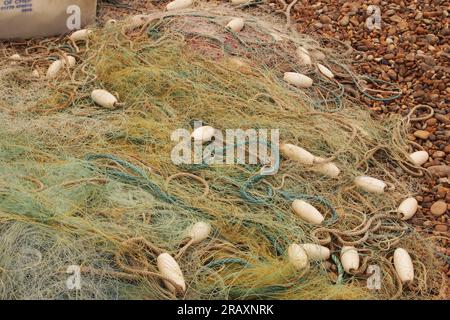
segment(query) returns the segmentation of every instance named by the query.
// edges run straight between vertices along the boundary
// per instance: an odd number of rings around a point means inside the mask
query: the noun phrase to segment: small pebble
[[[446,154],[444,153],[446,152],[440,151],[435,151],[432,155],[433,158],[444,158]]]
[[[428,139],[431,133],[425,130],[418,130],[414,132],[414,136],[421,139],[425,140]]]
[[[450,175],[450,166],[446,165],[434,165],[427,168],[430,173],[436,176],[443,176]]]
[[[438,114],[435,114],[435,118],[440,122],[446,124],[450,124],[450,118],[447,116],[440,114],[436,113]]]
[[[319,17],[320,22],[323,24],[330,24],[332,22],[331,18],[325,15],[323,15]]]
[[[439,224],[435,226],[435,230],[439,232],[446,232],[448,231],[448,227],[447,225]]]
[[[435,216],[440,216],[444,214],[447,210],[447,203],[441,200],[436,202],[431,206],[430,210],[431,214]]]
[[[349,16],[344,16],[339,22],[341,26],[345,27],[348,26],[348,25],[350,21]]]

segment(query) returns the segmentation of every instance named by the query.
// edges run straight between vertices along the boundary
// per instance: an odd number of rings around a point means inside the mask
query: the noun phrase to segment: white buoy
[[[323,65],[319,63],[318,62],[317,66],[320,72],[327,77],[331,79],[334,78],[334,75],[330,69]]]
[[[187,237],[191,239],[191,243],[193,244],[197,244],[207,239],[211,231],[211,225],[208,223],[201,221],[196,223],[189,228],[187,233]]]
[[[308,258],[307,254],[303,248],[299,245],[294,243],[289,246],[289,247],[287,251],[288,258],[290,263],[297,269],[302,269],[308,266]]]
[[[63,61],[63,65],[65,65],[67,63],[69,67],[74,67],[76,65],[76,61],[75,57],[68,55],[66,56],[62,58],[61,59],[62,63]]]
[[[69,39],[73,41],[73,42],[86,41],[88,40],[90,35],[92,34],[92,30],[86,29],[82,29],[74,32],[69,36]]]
[[[176,0],[167,4],[166,9],[167,11],[183,9],[190,7],[192,5],[193,1],[191,0]]]
[[[319,157],[315,157],[315,162],[319,162],[311,168],[313,169],[311,170],[318,172],[331,178],[336,178],[338,177],[340,173],[340,169],[332,162],[321,163],[321,161],[323,161],[326,159]]]
[[[235,32],[238,32],[242,30],[245,24],[243,19],[241,18],[233,18],[226,26],[227,28]]]
[[[354,181],[355,185],[368,192],[377,193],[383,193],[385,188],[386,188],[386,184],[382,181],[378,179],[372,177],[366,176],[359,176],[354,179]]]
[[[194,141],[200,141],[201,143],[205,143],[211,141],[212,137],[215,135],[216,129],[210,126],[203,126],[198,128],[197,128],[192,132],[191,137]]]
[[[330,251],[327,247],[311,243],[301,245],[306,252],[309,259],[314,260],[321,261],[328,260],[330,257]]]
[[[304,88],[308,88],[312,86],[313,82],[313,80],[309,77],[305,75],[299,73],[293,72],[285,72],[283,77],[284,81],[297,87]]]
[[[63,61],[61,60],[56,60],[51,64],[47,70],[46,76],[51,79],[56,77],[59,72],[60,72],[64,65]]]
[[[157,257],[157,266],[159,271],[161,275],[169,279],[181,288],[183,292],[186,290],[186,286],[184,277],[180,268],[178,264],[172,256],[167,253],[163,253]],[[174,286],[167,280],[163,280],[166,287],[174,294],[176,294],[176,290]]]
[[[305,201],[296,199],[292,202],[292,207],[297,216],[298,216],[305,221],[312,224],[320,224],[323,222],[324,218],[322,214],[313,206]]]
[[[18,61],[22,60],[22,57],[18,54],[14,54],[10,56],[9,59],[14,61]]]
[[[270,33],[271,37],[272,35],[273,40],[277,42],[282,41],[283,41],[283,39],[279,34],[275,33]]]
[[[118,101],[116,97],[107,91],[102,89],[97,89],[92,91],[91,96],[94,102],[103,107],[111,109],[115,107]]]
[[[50,78],[55,78],[58,74],[66,65],[70,67],[74,67],[76,64],[76,60],[73,56],[67,55],[66,56],[58,60],[53,62],[49,67],[47,71],[47,77]]]
[[[402,282],[412,282],[414,279],[414,269],[413,264],[411,258],[409,254],[405,249],[401,248],[397,248],[394,253],[394,266],[397,273],[399,277]]]
[[[412,197],[405,199],[399,206],[397,211],[403,215],[402,220],[407,220],[413,217],[414,215],[417,211],[418,207],[418,203],[416,199]]]
[[[347,273],[350,273],[353,269],[353,271],[358,269],[359,267],[359,255],[357,251],[354,247],[350,246],[343,246],[341,250],[341,254],[340,256],[342,265],[344,269]]]
[[[297,56],[301,65],[306,65],[308,66],[312,64],[312,61],[309,52],[304,48],[303,47],[299,47],[296,51]]]
[[[420,166],[427,162],[429,158],[429,156],[428,152],[421,150],[423,151],[417,151],[410,154],[409,156],[411,160],[415,165]]]
[[[302,164],[307,165],[313,165],[315,157],[315,156],[311,154],[311,153],[304,149],[295,145],[289,144],[281,144],[280,147],[280,151],[282,155],[290,160],[296,161]]]

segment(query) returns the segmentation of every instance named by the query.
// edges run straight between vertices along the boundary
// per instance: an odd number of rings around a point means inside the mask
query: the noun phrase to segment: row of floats
[[[314,155],[310,152],[303,148],[289,143],[284,143],[280,145],[280,153],[289,160],[294,161],[311,169],[311,170],[332,178],[338,178],[341,172],[339,168],[335,163]],[[324,219],[323,215],[313,206],[302,200],[294,200],[292,206],[295,213],[304,220],[309,223],[316,224],[320,224]],[[370,176],[357,176],[353,181],[355,186],[367,192],[381,194],[385,192],[387,185],[384,181]],[[417,211],[418,207],[417,199],[409,197],[400,204],[397,210],[402,216],[403,220],[411,219]],[[212,140],[217,130],[210,126],[203,126],[195,129],[190,136],[194,141],[198,141],[202,143],[206,143]],[[427,162],[429,157],[428,153],[422,150],[410,154],[409,158],[412,163],[419,166]]]
[[[288,263],[298,270],[303,270],[308,269],[311,261],[325,261],[330,259],[331,253],[329,248],[317,244],[311,243],[299,244],[293,243],[288,247],[286,257]],[[182,271],[176,259],[166,252],[161,254],[157,258],[157,267],[161,275],[171,281],[163,280],[167,289],[176,295],[178,289],[173,286],[174,283],[184,292],[186,289],[186,282]],[[393,259],[394,267],[399,279],[404,283],[411,283],[414,279],[414,268],[412,260],[408,252],[402,248],[397,248],[394,252]],[[340,252],[340,261],[345,272],[351,274],[360,268],[360,257],[356,248],[351,246],[343,246]],[[186,236],[189,240],[186,246],[182,250],[188,246],[200,243],[208,238],[212,229],[209,223],[200,221],[189,227],[186,231]]]

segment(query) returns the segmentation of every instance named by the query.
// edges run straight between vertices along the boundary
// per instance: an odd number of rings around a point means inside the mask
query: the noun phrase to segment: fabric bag
[[[65,34],[77,29],[80,29],[95,21],[97,0],[0,0],[0,39],[24,39],[28,38],[49,36]]]

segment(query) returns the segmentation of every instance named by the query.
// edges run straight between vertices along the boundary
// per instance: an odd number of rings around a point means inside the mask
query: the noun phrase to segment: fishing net
[[[395,116],[376,121],[361,105],[360,97],[367,96],[388,101],[398,94],[390,84],[375,83],[350,71],[351,56],[345,44],[328,39],[315,39],[288,31],[269,18],[256,18],[223,6],[205,9],[153,13],[149,16],[109,23],[95,30],[87,43],[75,44],[63,38],[3,45],[0,82],[0,278],[0,297],[14,299],[296,299],[418,299],[441,298],[446,290],[432,241],[419,234],[396,214],[398,203],[417,190],[416,176],[423,176],[423,170],[410,162],[407,156],[416,146],[409,145],[404,138],[406,129],[416,110],[405,119]],[[342,172],[337,180],[319,174],[310,167],[282,158],[276,175],[261,175],[262,164],[174,164],[170,155],[177,142],[171,139],[172,132],[180,128],[192,131],[196,120],[218,129],[279,129],[280,141],[301,146],[314,154],[337,164]],[[291,243],[314,243],[328,246],[333,256],[327,261],[311,262],[308,268],[299,271],[288,262],[286,250]],[[187,283],[186,293],[176,296],[165,288],[155,258],[163,251],[175,256]],[[411,255],[415,269],[414,283],[402,284],[393,268],[392,255],[397,247],[405,248]],[[319,226],[306,223],[293,213],[291,206],[294,199],[307,200],[325,215],[325,222]],[[185,230],[198,221],[209,222],[214,229],[206,241],[188,247],[181,256],[176,254],[186,243]],[[363,192],[353,186],[354,176],[367,174],[388,182],[389,189],[382,195]],[[42,75],[51,62],[61,58],[65,53],[76,57],[77,65],[72,69],[67,66],[53,81],[32,76],[35,69]],[[295,51],[299,45],[309,50],[313,59],[327,65],[340,80],[326,78],[313,66],[300,66]],[[343,271],[339,254],[343,246],[355,246],[361,257],[361,267],[350,274]],[[98,88],[106,89],[120,99],[116,109],[105,109],[93,103],[89,93]],[[312,88],[300,89],[283,82],[283,73],[292,71],[304,73],[314,80]],[[67,287],[69,266],[80,266],[81,287],[73,291]],[[371,264],[380,268],[381,286],[375,289],[367,286]],[[238,34],[224,27],[235,15],[245,18],[245,28]],[[7,60],[14,50],[21,52],[22,60]]]

